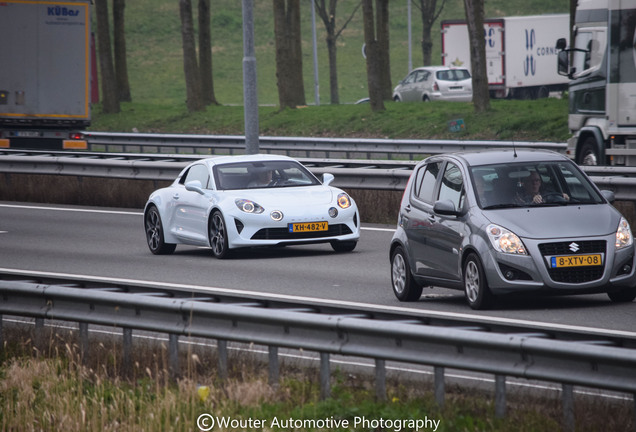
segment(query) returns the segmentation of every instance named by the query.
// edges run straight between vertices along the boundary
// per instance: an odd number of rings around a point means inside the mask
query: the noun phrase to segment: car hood
[[[621,215],[611,206],[607,204],[598,205],[573,205],[554,207],[545,207],[505,209],[485,211],[484,215],[490,222],[497,224],[510,230],[521,237],[537,239],[581,237],[608,235],[616,232]]]
[[[296,206],[302,206],[328,204],[332,203],[334,198],[333,192],[331,188],[323,186],[303,186],[299,187],[286,187],[267,189],[259,189],[245,190],[245,198],[252,200],[263,206],[285,206],[289,204]]]

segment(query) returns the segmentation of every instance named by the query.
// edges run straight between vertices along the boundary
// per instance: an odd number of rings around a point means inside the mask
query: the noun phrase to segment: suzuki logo
[[[578,244],[574,242],[569,245],[569,248],[572,252],[576,252],[580,249]]]

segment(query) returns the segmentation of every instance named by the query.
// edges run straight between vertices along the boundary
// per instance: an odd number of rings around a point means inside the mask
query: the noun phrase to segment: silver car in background
[[[490,306],[495,295],[533,291],[556,294],[607,293],[613,302],[632,302],[636,297],[635,248],[629,223],[611,204],[615,195],[609,191],[600,191],[574,163],[561,154],[539,150],[499,150],[495,151],[467,152],[429,157],[416,165],[405,190],[399,212],[397,229],[390,246],[391,277],[394,294],[400,301],[414,301],[420,298],[424,286],[436,286],[464,290],[468,304],[475,309],[482,309]]]
[[[439,100],[450,101],[468,102],[472,101],[472,79],[470,73],[467,69],[459,68],[451,68],[443,66],[420,67],[410,72],[395,88],[393,94],[393,100],[399,102],[406,102],[435,101]]]

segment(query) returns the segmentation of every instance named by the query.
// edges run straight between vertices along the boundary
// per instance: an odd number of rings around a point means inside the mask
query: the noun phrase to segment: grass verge
[[[444,407],[440,407],[434,400],[432,386],[425,380],[388,379],[386,400],[377,399],[369,375],[337,369],[331,375],[331,398],[321,400],[316,369],[283,364],[280,385],[270,386],[267,382],[267,367],[258,359],[244,352],[230,356],[229,377],[222,380],[217,377],[215,353],[208,347],[190,345],[180,360],[186,370],[176,381],[169,378],[166,347],[160,343],[136,343],[134,369],[127,374],[123,374],[118,338],[102,337],[95,342],[85,360],[80,358],[75,332],[59,328],[48,329],[46,335],[36,335],[22,327],[11,328],[6,334],[0,360],[0,427],[4,430],[52,430],[185,431],[198,430],[197,420],[202,414],[234,420],[234,427],[215,427],[211,430],[291,430],[304,431],[327,430],[364,430],[387,431],[417,430],[417,420],[423,421],[419,430],[455,431],[551,431],[561,429],[562,414],[559,400],[550,395],[509,394],[507,415],[505,419],[495,418],[493,396],[487,392],[448,385]],[[577,431],[622,431],[634,428],[629,401],[603,401],[579,398],[576,404]],[[34,343],[38,338],[47,342],[38,349]]]

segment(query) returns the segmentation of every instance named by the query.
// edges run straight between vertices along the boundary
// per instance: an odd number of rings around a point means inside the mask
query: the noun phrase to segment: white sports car
[[[319,243],[329,242],[336,252],[348,252],[354,250],[360,235],[360,218],[356,204],[346,192],[328,185],[335,179],[332,174],[324,174],[322,183],[306,168],[296,160],[278,155],[217,156],[189,164],[170,186],[157,190],[151,194],[144,210],[144,221],[147,243],[152,254],[171,254],[178,243],[210,247],[215,257],[224,259],[232,249],[247,247]]]

